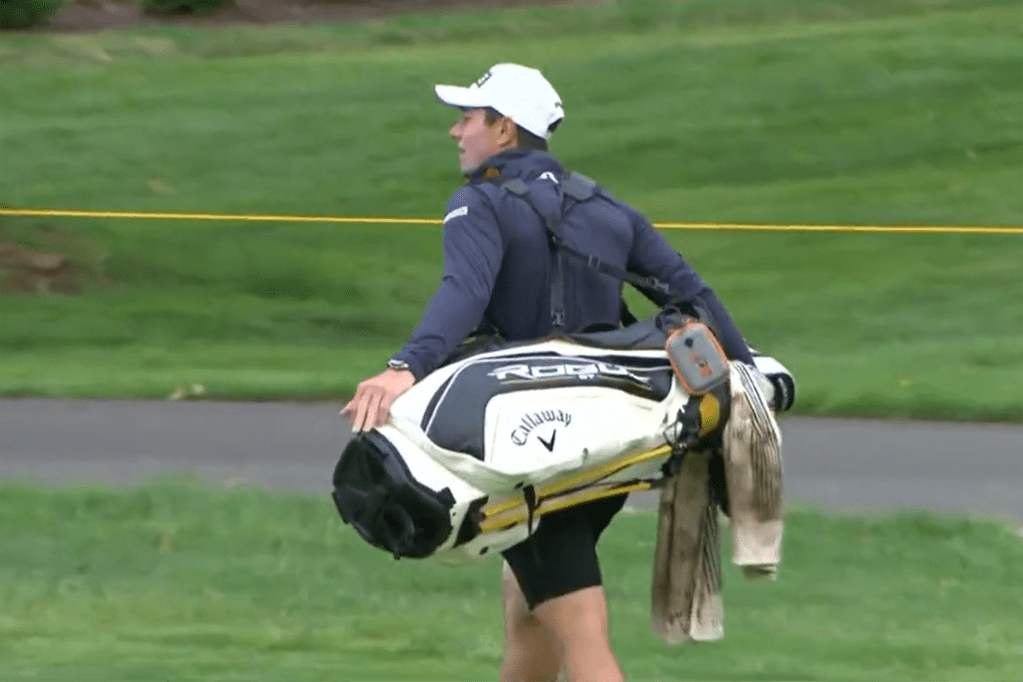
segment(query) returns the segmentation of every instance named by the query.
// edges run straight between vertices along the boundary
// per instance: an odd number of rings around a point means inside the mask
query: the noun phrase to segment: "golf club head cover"
[[[776,411],[781,412],[789,410],[794,403],[796,389],[793,376],[789,370],[773,357],[765,356],[750,348],[754,359],[755,367],[759,372],[770,384],[771,390],[765,392]]]

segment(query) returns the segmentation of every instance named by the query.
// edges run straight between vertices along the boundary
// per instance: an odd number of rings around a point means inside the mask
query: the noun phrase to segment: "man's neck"
[[[499,172],[508,159],[522,155],[530,151],[529,149],[515,146],[502,149],[482,162],[472,170],[462,173],[466,178],[471,181],[487,175],[493,175]]]

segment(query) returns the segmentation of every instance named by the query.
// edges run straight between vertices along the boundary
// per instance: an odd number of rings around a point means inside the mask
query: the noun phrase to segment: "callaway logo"
[[[511,441],[516,445],[522,446],[528,442],[528,437],[534,429],[547,423],[560,423],[567,428],[572,420],[572,415],[562,410],[543,410],[527,414],[522,417],[519,424],[511,433]],[[552,435],[549,444],[538,435],[537,437],[549,451],[553,451],[555,435]]]
[[[629,369],[615,364],[600,362],[590,363],[571,363],[544,365],[534,365],[522,364],[508,365],[494,370],[487,375],[504,382],[511,380],[539,380],[563,377],[578,378],[582,380],[592,379],[599,375],[627,378],[645,385],[649,385],[651,379],[633,373]]]
[[[558,180],[552,172],[548,171],[541,174],[538,179],[542,180],[546,179],[556,184],[559,184]]]
[[[553,452],[557,430],[553,430],[549,441],[544,440],[543,438],[538,435],[537,438],[544,446],[549,452]]]

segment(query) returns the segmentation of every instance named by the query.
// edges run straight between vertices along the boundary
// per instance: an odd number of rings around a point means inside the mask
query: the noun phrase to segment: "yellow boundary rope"
[[[153,212],[56,209],[41,209],[5,207],[0,209],[0,215],[16,216],[87,218],[184,220],[215,221],[317,223],[372,224],[441,225],[441,219],[389,217],[354,217],[298,215],[271,215],[191,212]],[[675,230],[804,232],[823,232],[926,233],[1023,234],[1023,226],[953,226],[841,225],[790,225],[772,224],[653,222],[655,228]]]

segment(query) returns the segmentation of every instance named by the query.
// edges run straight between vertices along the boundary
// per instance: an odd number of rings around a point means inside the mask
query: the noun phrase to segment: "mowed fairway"
[[[202,31],[162,28],[83,35],[10,35],[0,47],[0,197],[7,206],[439,217],[459,180],[454,146],[446,135],[454,113],[433,101],[434,82],[469,83],[496,61],[520,61],[541,67],[561,91],[568,115],[552,147],[569,166],[595,178],[657,220],[907,224],[1023,224],[1023,87],[1019,67],[1023,57],[1018,2],[1001,0],[927,2],[732,0],[717,2],[643,2],[397,19],[353,26],[248,27]],[[0,392],[8,395],[167,396],[180,385],[201,384],[212,397],[342,397],[407,339],[441,274],[440,227],[4,217],[3,235],[78,258],[84,296],[3,297],[0,331]],[[1022,235],[758,233],[673,231],[666,235],[717,289],[751,343],[791,366],[800,384],[797,412],[1016,420],[1023,417],[1023,247]]]
[[[213,488],[183,479],[161,479],[128,491],[85,486],[51,490],[5,482],[0,485],[0,524],[4,528],[0,583],[0,675],[3,679],[432,680],[495,680],[501,653],[499,562],[453,566],[394,559],[366,544],[342,524],[326,496],[271,494],[249,487]],[[601,549],[612,619],[612,641],[631,680],[752,679],[803,680],[1015,680],[1023,666],[1023,622],[1017,616],[1023,593],[1023,541],[1009,529],[991,523],[918,514],[872,518],[831,518],[798,509],[788,514],[783,563],[777,581],[748,583],[725,557],[725,639],[714,643],[668,646],[656,638],[649,627],[649,592],[656,517],[649,513],[624,514],[609,528]]]

